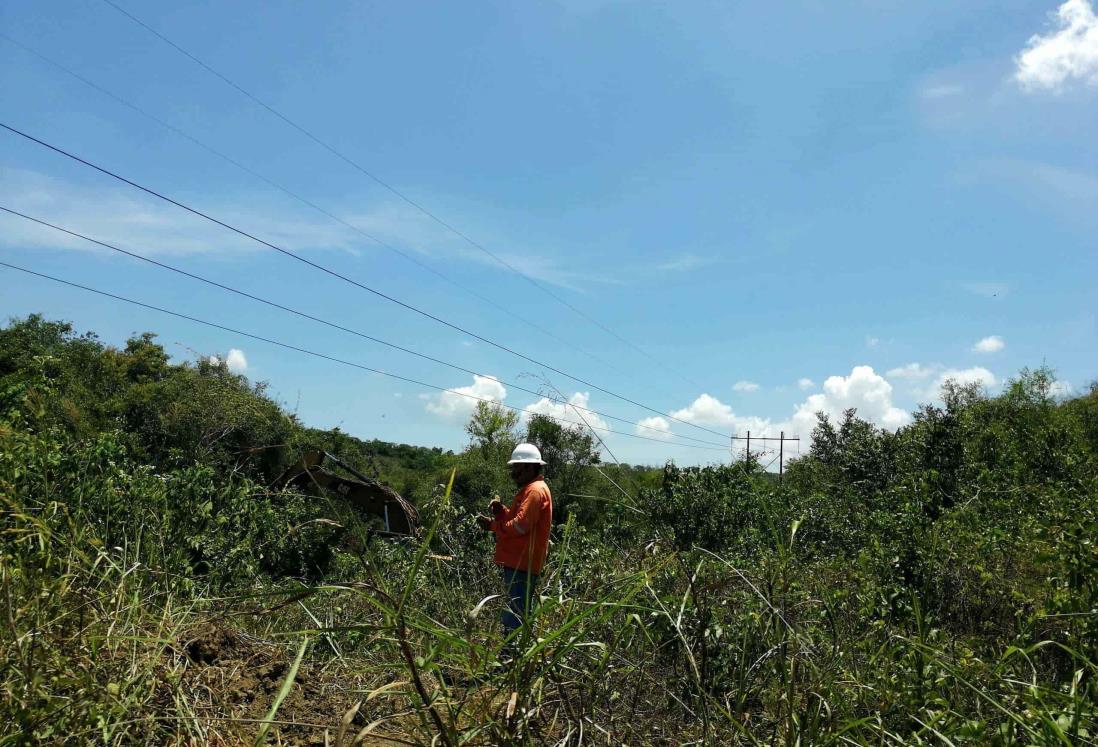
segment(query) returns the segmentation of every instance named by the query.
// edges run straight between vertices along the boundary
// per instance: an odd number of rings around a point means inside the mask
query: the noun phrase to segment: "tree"
[[[497,404],[479,401],[475,410],[465,428],[474,445],[484,450],[495,452],[499,451],[501,446],[506,446],[507,451],[513,450],[516,439],[514,430],[518,424],[518,413]]]
[[[577,513],[580,520],[589,524],[596,512],[595,507],[580,503],[572,496],[586,493],[592,477],[590,468],[601,463],[601,456],[594,446],[594,437],[580,428],[567,428],[556,421],[543,415],[533,415],[527,425],[527,441],[538,446],[546,465],[546,473],[554,494],[555,518],[564,521],[569,513]],[[579,511],[581,505],[586,507]]]

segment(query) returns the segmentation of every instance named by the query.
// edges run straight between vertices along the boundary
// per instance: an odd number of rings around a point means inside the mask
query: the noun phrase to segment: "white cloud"
[[[808,378],[800,378],[797,383],[799,389],[803,391],[815,388],[816,384],[812,379]]]
[[[1067,0],[1057,9],[1054,19],[1058,29],[1046,35],[1034,35],[1028,40],[1026,48],[1016,59],[1015,80],[1026,90],[1042,89],[1059,90],[1069,81],[1078,80],[1091,85],[1098,85],[1098,18],[1088,0]]]
[[[745,380],[739,380],[732,387],[733,390],[739,392],[753,392],[758,390],[759,386],[757,383]]]
[[[907,424],[910,420],[909,414],[892,403],[892,386],[869,366],[857,366],[846,376],[830,376],[823,384],[823,392],[812,394],[796,406],[791,419],[776,421],[760,417],[737,415],[731,407],[708,394],[702,394],[688,406],[670,413],[672,418],[707,427],[720,429],[741,437],[749,431],[755,436],[777,437],[783,431],[787,437],[798,436],[807,443],[817,422],[816,413],[822,411],[834,420],[840,419],[846,409],[855,408],[859,417],[886,428],[895,429]],[[797,383],[803,390],[816,386],[810,379],[802,379]]]
[[[975,383],[985,388],[996,387],[997,379],[988,369],[978,366],[965,369],[948,369],[942,372],[936,380],[933,387],[926,394],[931,397],[936,396],[947,381],[951,381],[962,386]]]
[[[924,366],[916,362],[906,364],[906,365],[888,370],[885,374],[887,378],[897,379],[925,379],[931,377],[938,366]]]
[[[236,374],[243,374],[246,370],[248,366],[247,360],[245,354],[240,349],[231,348],[223,362],[217,355],[212,355],[208,357],[209,363],[216,366],[224,362],[229,371]]]
[[[910,418],[908,413],[892,404],[892,387],[887,380],[876,373],[871,366],[854,366],[849,376],[831,376],[823,383],[823,392],[811,395],[801,404],[797,406],[793,419],[793,428],[802,438],[809,437],[817,421],[816,412],[823,412],[834,420],[841,419],[844,410],[855,408],[859,417],[889,429],[896,429],[908,423]]]
[[[173,206],[137,194],[133,191],[104,185],[61,180],[32,171],[0,168],[0,201],[26,214],[45,219],[60,226],[144,255],[179,255],[240,253],[269,251],[261,245],[187,213]],[[296,220],[285,216],[286,210],[245,209],[232,204],[202,206],[216,217],[247,230],[259,231],[262,238],[292,251],[331,250],[353,251],[373,244],[345,227],[325,219]],[[102,253],[108,250],[18,217],[4,214],[0,218],[0,246],[42,249],[73,249]]]
[[[248,363],[244,352],[235,348],[229,350],[226,359],[226,365],[231,372],[238,374],[244,373],[247,369]]]
[[[596,428],[608,429],[609,427],[606,421],[596,414],[585,410],[578,411],[573,406],[581,408],[589,408],[590,394],[586,392],[576,392],[569,397],[567,404],[544,397],[536,402],[524,408],[524,418],[528,419],[531,414],[541,414],[583,427],[584,422]]]
[[[1071,396],[1075,392],[1073,385],[1067,381],[1057,380],[1052,382],[1049,388],[1049,396],[1059,399]]]
[[[973,345],[972,352],[988,354],[998,352],[1004,349],[1006,345],[1004,340],[1000,337],[995,335],[991,335],[983,338]]]
[[[269,251],[261,245],[168,204],[123,187],[56,178],[34,171],[0,167],[0,203],[88,236],[144,255],[170,255],[215,254]],[[279,246],[298,253],[315,251],[382,252],[376,242],[355,230],[302,206],[297,212],[286,208],[285,202],[272,203],[254,194],[246,194],[216,204],[200,199],[197,208]],[[342,214],[337,206],[329,211],[358,229],[398,249],[485,265],[507,273],[496,261],[410,206],[385,202],[370,204],[365,212]],[[580,289],[593,283],[615,282],[614,278],[562,263],[548,249],[523,246],[516,250],[494,250],[495,254],[527,276],[565,288]],[[110,251],[9,214],[0,214],[0,247],[85,250],[100,253]],[[512,245],[516,243],[490,238],[493,231],[479,226],[469,232],[487,245]]]
[[[672,417],[699,425],[732,427],[735,423],[736,417],[730,406],[722,403],[710,395],[703,393],[688,407],[670,413]]]
[[[720,428],[733,434],[740,435],[748,431],[760,435],[770,435],[771,431],[780,431],[780,424],[774,424],[769,419],[752,416],[740,416],[734,413],[731,407],[708,394],[703,393],[688,406],[670,413],[670,417],[690,423],[711,428]]]
[[[662,440],[669,440],[672,435],[670,422],[665,418],[658,416],[652,416],[640,420],[636,423],[635,434]]]
[[[505,388],[495,377],[474,375],[474,383],[469,386],[452,388],[435,396],[419,396],[427,400],[426,408],[429,412],[449,420],[463,420],[469,417],[479,401],[473,397],[501,403],[508,393]]]

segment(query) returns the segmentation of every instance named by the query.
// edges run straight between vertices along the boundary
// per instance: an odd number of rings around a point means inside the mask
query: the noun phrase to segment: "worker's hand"
[[[495,516],[499,516],[505,510],[502,502],[498,496],[494,496],[488,507],[491,513]]]
[[[482,515],[478,515],[476,518],[477,525],[484,530],[490,530],[492,519],[486,516]]]

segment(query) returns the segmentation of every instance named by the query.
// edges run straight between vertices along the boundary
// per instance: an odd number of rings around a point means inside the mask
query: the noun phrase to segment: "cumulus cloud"
[[[590,396],[589,392],[577,392],[569,396],[567,403],[553,400],[544,397],[536,402],[524,408],[524,418],[528,419],[530,415],[537,414],[545,415],[559,420],[583,426],[584,421],[591,426],[598,428],[608,429],[609,427],[606,421],[596,414],[585,410],[578,411],[574,408],[589,408]]]
[[[885,378],[876,373],[871,366],[855,366],[848,376],[831,376],[824,383],[822,392],[810,396],[796,408],[793,418],[794,429],[803,437],[810,435],[817,421],[816,412],[823,412],[833,419],[841,418],[844,410],[855,408],[858,416],[888,429],[896,429],[908,423],[910,418],[908,413],[892,404],[892,387]]]
[[[914,379],[919,380],[928,378],[932,376],[937,367],[933,366],[924,366],[917,362],[913,362],[903,366],[890,369],[885,374],[887,378],[898,379]]]
[[[1071,81],[1078,80],[1090,85],[1098,85],[1098,18],[1088,0],[1068,0],[1058,7],[1053,19],[1056,29],[1049,34],[1032,36],[1028,41],[1026,47],[1016,58],[1015,80],[1026,90],[1044,89],[1059,90]]]
[[[669,440],[672,435],[670,422],[665,418],[658,416],[652,416],[637,421],[635,429],[636,434],[652,438],[656,438],[662,440]]]
[[[816,384],[812,379],[808,378],[800,378],[797,383],[799,389],[806,391],[815,388]]]
[[[669,413],[672,418],[742,436],[748,431],[755,435],[773,437],[784,431],[787,437],[798,436],[807,442],[817,422],[816,412],[823,412],[833,420],[840,419],[847,409],[855,409],[858,417],[889,429],[895,429],[906,425],[910,420],[909,413],[893,405],[891,384],[871,367],[862,365],[854,367],[848,376],[829,376],[822,385],[822,391],[810,395],[801,403],[796,405],[790,419],[778,420],[737,414],[729,405],[706,393],[699,396],[688,406]],[[802,389],[810,389],[816,386],[810,379],[804,378],[797,382]],[[640,422],[659,427],[655,422],[662,418],[651,418]]]
[[[474,375],[472,385],[453,388],[433,396],[419,396],[427,401],[426,410],[448,420],[464,420],[472,414],[479,400],[474,397],[495,402],[502,402],[507,394],[506,388],[494,377]]]
[[[992,335],[983,338],[974,344],[972,351],[978,353],[988,354],[998,352],[1004,349],[1006,345],[1004,340],[1000,336]]]
[[[229,371],[236,374],[243,374],[247,369],[248,363],[244,352],[235,348],[231,348],[228,352],[224,360],[215,355],[211,355],[208,359],[210,364],[219,365],[224,362]]]
[[[1073,386],[1069,381],[1057,380],[1052,382],[1049,388],[1049,396],[1058,399],[1071,396],[1075,391]]]
[[[703,393],[692,403],[687,407],[670,413],[672,417],[699,425],[729,427],[735,424],[736,418],[730,406],[721,402],[707,393]]]
[[[977,366],[964,369],[948,369],[942,372],[936,380],[933,387],[926,394],[932,397],[937,395],[946,382],[951,381],[962,386],[975,383],[985,388],[996,387],[997,379],[988,369]]]
[[[776,424],[765,418],[737,415],[730,406],[704,392],[688,406],[670,413],[670,417],[690,423],[709,428],[719,428],[733,434],[741,434],[747,431],[757,434],[768,434],[772,431],[781,430],[781,424]]]
[[[229,370],[234,373],[241,374],[245,372],[248,366],[246,357],[243,351],[239,349],[234,348],[229,350],[226,359],[226,364]]]
[[[739,392],[753,392],[758,390],[759,386],[757,383],[745,380],[739,380],[732,387],[733,390]]]

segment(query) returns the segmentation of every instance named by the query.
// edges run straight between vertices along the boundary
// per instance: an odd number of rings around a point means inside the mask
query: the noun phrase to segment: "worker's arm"
[[[537,491],[527,496],[517,510],[509,510],[500,518],[492,522],[491,528],[498,536],[526,536],[530,534],[540,517],[544,498],[541,492]]]

